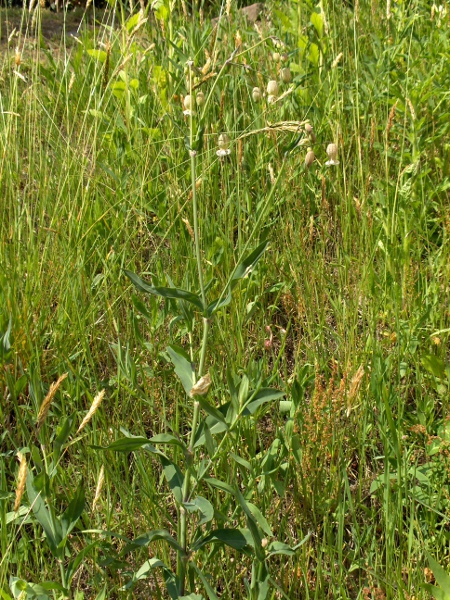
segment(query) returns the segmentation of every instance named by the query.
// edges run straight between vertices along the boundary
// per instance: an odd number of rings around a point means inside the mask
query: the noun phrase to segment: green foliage
[[[412,598],[448,598],[449,424],[449,189],[450,181],[448,8],[425,3],[271,2],[256,29],[232,6],[210,7],[221,18],[215,27],[200,11],[164,0],[149,5],[141,12],[109,0],[108,7],[71,29],[74,17],[69,11],[52,17],[68,23],[61,43],[48,39],[48,12],[37,6],[32,13],[8,10],[0,12],[0,395],[0,595],[4,598],[205,598]],[[105,390],[105,399],[78,431],[96,391]],[[270,80],[279,82],[278,98],[269,102],[265,91]],[[339,164],[329,165],[328,144],[337,144]],[[191,114],[184,113],[186,95],[197,98]],[[313,148],[316,160],[307,168],[304,164],[307,148]],[[290,68],[293,82],[283,84],[281,68]],[[54,395],[51,385],[64,373],[69,374]],[[222,132],[229,136],[229,149],[217,147]],[[251,92],[257,85],[264,96],[255,102]],[[423,574],[429,564],[437,584]]]

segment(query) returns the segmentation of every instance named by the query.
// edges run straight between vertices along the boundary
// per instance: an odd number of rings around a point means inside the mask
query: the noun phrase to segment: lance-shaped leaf
[[[180,347],[174,346],[168,346],[167,351],[174,366],[175,372],[179,378],[187,395],[190,395],[191,390],[195,383],[195,372],[193,366],[185,352]]]
[[[59,524],[55,522],[47,508],[41,493],[36,488],[34,484],[34,479],[32,473],[28,471],[26,482],[27,492],[30,504],[32,508],[35,517],[42,527],[44,531],[51,551],[54,556],[60,558],[61,553],[58,549],[59,544],[61,541],[61,534]]]
[[[177,465],[176,465],[166,457],[161,456],[160,459],[163,466],[164,474],[177,503],[181,504],[183,500],[183,495],[182,491],[184,480],[183,474]]]
[[[234,271],[228,283],[226,288],[219,299],[217,299],[210,303],[207,308],[207,315],[210,316],[222,307],[229,304],[231,300],[231,292],[240,280],[250,274],[268,246],[269,242],[265,241],[258,246],[254,251],[241,261]]]
[[[155,557],[148,560],[133,574],[132,578],[121,590],[126,590],[134,586],[137,581],[147,578],[154,569],[161,568],[163,572],[163,576],[165,581],[166,587],[170,597],[174,600],[178,599],[178,592],[176,578],[172,572],[162,561]]]
[[[187,301],[195,306],[203,312],[204,308],[201,298],[197,295],[191,292],[177,288],[156,287],[149,284],[142,279],[137,275],[125,269],[125,273],[138,290],[168,299],[175,299]]]
[[[198,540],[192,547],[192,551],[196,551],[208,544],[216,544],[227,545],[237,550],[242,551],[245,549],[253,546],[253,539],[248,529],[224,529],[216,529],[208,535]]]
[[[182,548],[178,543],[176,539],[165,529],[159,529],[157,530],[152,530],[148,532],[137,537],[124,548],[123,553],[126,554],[139,548],[145,547],[154,541],[159,540],[164,540],[173,548],[178,552],[183,552]]]

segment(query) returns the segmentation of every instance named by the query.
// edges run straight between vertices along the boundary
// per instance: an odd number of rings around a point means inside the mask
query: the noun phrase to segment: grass
[[[224,15],[215,30],[204,13],[161,1],[141,13],[118,4],[101,12],[51,17],[67,23],[55,37],[44,24],[50,16],[38,6],[32,15],[4,8],[0,14],[2,61],[0,67],[0,389],[2,393],[0,444],[0,590],[2,597],[147,598],[239,598],[428,599],[434,580],[427,555],[449,571],[449,458],[450,206],[448,9],[425,3],[311,3],[270,2],[256,27],[246,21],[232,4],[210,10]],[[202,304],[226,298],[232,281],[232,301],[207,315],[189,301],[173,298],[173,287],[194,293]],[[265,90],[270,79],[279,81],[278,101],[252,100],[253,87]],[[188,397],[192,383],[208,373],[212,381],[208,396]],[[183,99],[203,91],[204,101],[192,117],[183,115]],[[127,588],[143,564],[156,556],[167,568],[150,569]],[[337,143],[339,165],[326,167],[328,144]],[[228,134],[230,155],[216,156],[220,133]],[[149,295],[132,285],[126,271],[153,286]],[[103,389],[106,395],[80,431],[79,426]],[[132,543],[139,535],[155,530],[167,532],[140,543]],[[292,83],[281,83],[280,71],[290,66]],[[308,146],[316,157],[309,169],[304,164]],[[269,242],[259,260],[245,258]],[[164,458],[144,444],[151,438]],[[40,410],[46,397],[50,402],[46,417]],[[49,386],[66,373],[56,392]],[[312,124],[315,139],[305,131],[305,122]],[[251,404],[264,393],[270,401]]]

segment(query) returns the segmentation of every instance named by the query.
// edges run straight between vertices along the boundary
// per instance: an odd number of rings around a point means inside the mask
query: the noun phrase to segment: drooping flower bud
[[[278,85],[277,81],[273,80],[271,80],[270,82],[269,80],[267,87],[267,91],[268,95],[277,96],[278,94]]]
[[[290,70],[289,67],[281,68],[280,75],[283,82],[283,83],[288,84],[292,81],[292,75]]]
[[[276,52],[273,52],[272,57],[275,62],[279,62],[281,60],[281,56],[280,53]]]
[[[313,150],[309,147],[307,150],[307,153],[305,159],[305,168],[308,169],[309,169],[315,159],[315,155]]]
[[[338,165],[339,161],[337,160],[338,150],[337,145],[334,143],[330,143],[327,147],[326,151],[329,158],[329,159],[325,164],[328,166],[334,165]]]
[[[261,89],[258,87],[254,87],[252,91],[252,97],[254,102],[256,103],[260,101],[262,96]]]
[[[204,102],[205,102],[205,96],[203,92],[201,91],[199,91],[196,96],[196,104],[199,106],[203,106]]]
[[[313,126],[309,123],[306,123],[305,126],[305,130],[312,144],[313,142],[313,145],[316,141],[316,137],[313,130]]]
[[[184,99],[183,103],[184,109],[183,114],[186,116],[190,116],[194,114],[195,102],[195,97],[192,96],[188,94]]]

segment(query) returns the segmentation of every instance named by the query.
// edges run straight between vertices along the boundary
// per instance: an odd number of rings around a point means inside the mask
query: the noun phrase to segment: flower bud
[[[194,98],[190,95],[188,93],[184,99],[183,105],[184,105],[185,110],[189,111],[193,109],[195,104],[195,102]]]
[[[203,106],[205,99],[204,93],[201,91],[199,91],[196,96],[196,104],[199,106]]]
[[[260,101],[262,96],[262,95],[261,91],[259,87],[254,87],[252,91],[252,96],[253,100],[255,103]]]
[[[289,67],[281,68],[280,75],[283,82],[283,83],[288,84],[292,81],[292,75],[290,70]]]
[[[309,123],[306,123],[305,128],[305,130],[312,144],[313,142],[313,145],[316,141],[316,137],[313,130],[313,126]]]
[[[334,143],[330,143],[327,147],[326,151],[329,158],[329,160],[325,163],[327,166],[336,165],[340,163],[337,159],[338,149],[336,144]]]
[[[267,99],[268,103],[271,104],[276,102],[277,98],[277,96],[273,95],[269,95]]]
[[[305,168],[308,169],[309,169],[315,159],[315,155],[313,150],[309,147],[307,150],[307,153],[305,159]]]
[[[278,85],[277,81],[273,80],[272,80],[268,82],[267,88],[267,92],[269,96],[277,96],[278,94]]]
[[[280,53],[276,52],[273,52],[272,57],[275,62],[279,62],[281,59]]]

